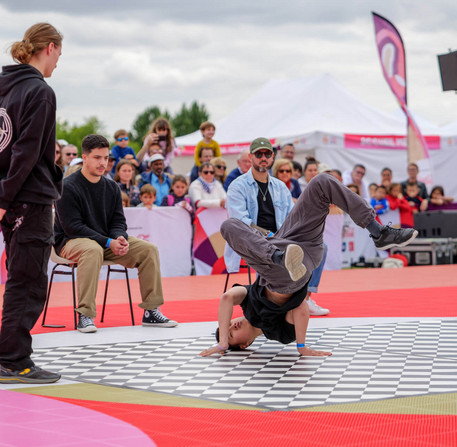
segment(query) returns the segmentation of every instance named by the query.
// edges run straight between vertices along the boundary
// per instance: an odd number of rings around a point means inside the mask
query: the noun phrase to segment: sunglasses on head
[[[120,142],[124,140],[124,141],[128,141],[129,139],[129,137],[120,137],[116,139],[118,140],[116,141]]]
[[[226,166],[220,165],[216,165],[216,168],[226,170]]]
[[[212,171],[204,170],[201,172],[206,175],[207,174],[213,174],[216,172]]]
[[[279,170],[278,169],[278,173],[291,173],[291,170],[283,169]]]
[[[271,151],[259,151],[254,153],[255,157],[258,159],[262,158],[262,156],[266,156],[264,157],[268,159],[270,158],[274,155],[273,154]]]

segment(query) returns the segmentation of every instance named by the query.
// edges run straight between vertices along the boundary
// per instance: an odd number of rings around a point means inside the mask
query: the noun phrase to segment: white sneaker
[[[317,316],[323,316],[329,314],[330,311],[328,309],[322,308],[319,306],[317,304],[313,299],[309,298],[307,301],[309,309],[310,315]]]
[[[292,281],[297,281],[305,275],[307,270],[303,263],[302,264],[304,255],[303,251],[301,247],[295,244],[291,244],[287,246],[287,248],[284,257],[284,262],[285,266],[288,271]]]

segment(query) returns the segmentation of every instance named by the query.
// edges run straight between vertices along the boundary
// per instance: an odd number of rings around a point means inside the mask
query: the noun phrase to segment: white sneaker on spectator
[[[309,298],[307,301],[309,309],[310,315],[317,316],[323,316],[329,314],[329,309],[326,309],[319,306],[313,299]]]

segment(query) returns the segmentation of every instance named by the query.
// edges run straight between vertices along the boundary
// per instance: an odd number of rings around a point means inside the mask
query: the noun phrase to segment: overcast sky
[[[157,105],[174,113],[184,103],[196,100],[206,105],[212,120],[216,121],[230,114],[271,78],[284,78],[328,73],[353,93],[371,105],[391,113],[398,107],[382,75],[375,44],[371,11],[375,11],[392,21],[400,32],[406,48],[408,103],[412,111],[439,125],[457,121],[457,96],[452,92],[442,92],[437,56],[457,47],[457,2],[453,0],[384,0],[380,1],[358,0],[333,1],[323,0],[289,0],[285,1],[251,0],[166,0],[162,1],[120,0],[43,0],[36,2],[25,0],[0,0],[0,65],[11,64],[8,45],[22,38],[25,29],[38,21],[48,21],[64,34],[63,54],[49,83],[56,92],[58,103],[58,118],[79,125],[84,118],[95,115],[103,122],[108,137],[120,126],[129,129],[138,114],[147,107]]]

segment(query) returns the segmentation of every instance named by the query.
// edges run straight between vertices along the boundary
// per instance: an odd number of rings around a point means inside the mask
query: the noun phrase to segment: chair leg
[[[224,289],[224,293],[226,292],[228,284],[230,273],[227,273],[225,284]]]
[[[132,323],[133,327],[135,325],[133,309],[131,294],[130,286],[129,281],[129,277],[127,268],[125,268],[126,281],[127,285],[128,295],[130,308]]]
[[[103,304],[102,310],[101,323],[102,321],[103,323],[105,310],[107,295],[109,284],[109,279],[111,270],[111,266],[109,265],[106,267],[108,268],[106,281],[105,286],[105,290]]]
[[[41,322],[42,327],[53,327],[62,328],[66,326],[62,325],[46,325],[45,322],[49,303],[53,280],[55,274],[55,270],[58,266],[58,264],[57,264],[53,267],[50,280],[47,293],[44,309],[42,321],[42,324]]]
[[[72,283],[73,302],[73,306],[74,312],[73,311],[74,318],[74,328],[76,331],[77,327],[77,313],[76,309],[77,309],[76,289],[75,271],[76,265],[72,265],[72,269],[71,273]]]
[[[249,285],[251,285],[251,271],[250,266],[247,266],[248,270],[248,273]]]

